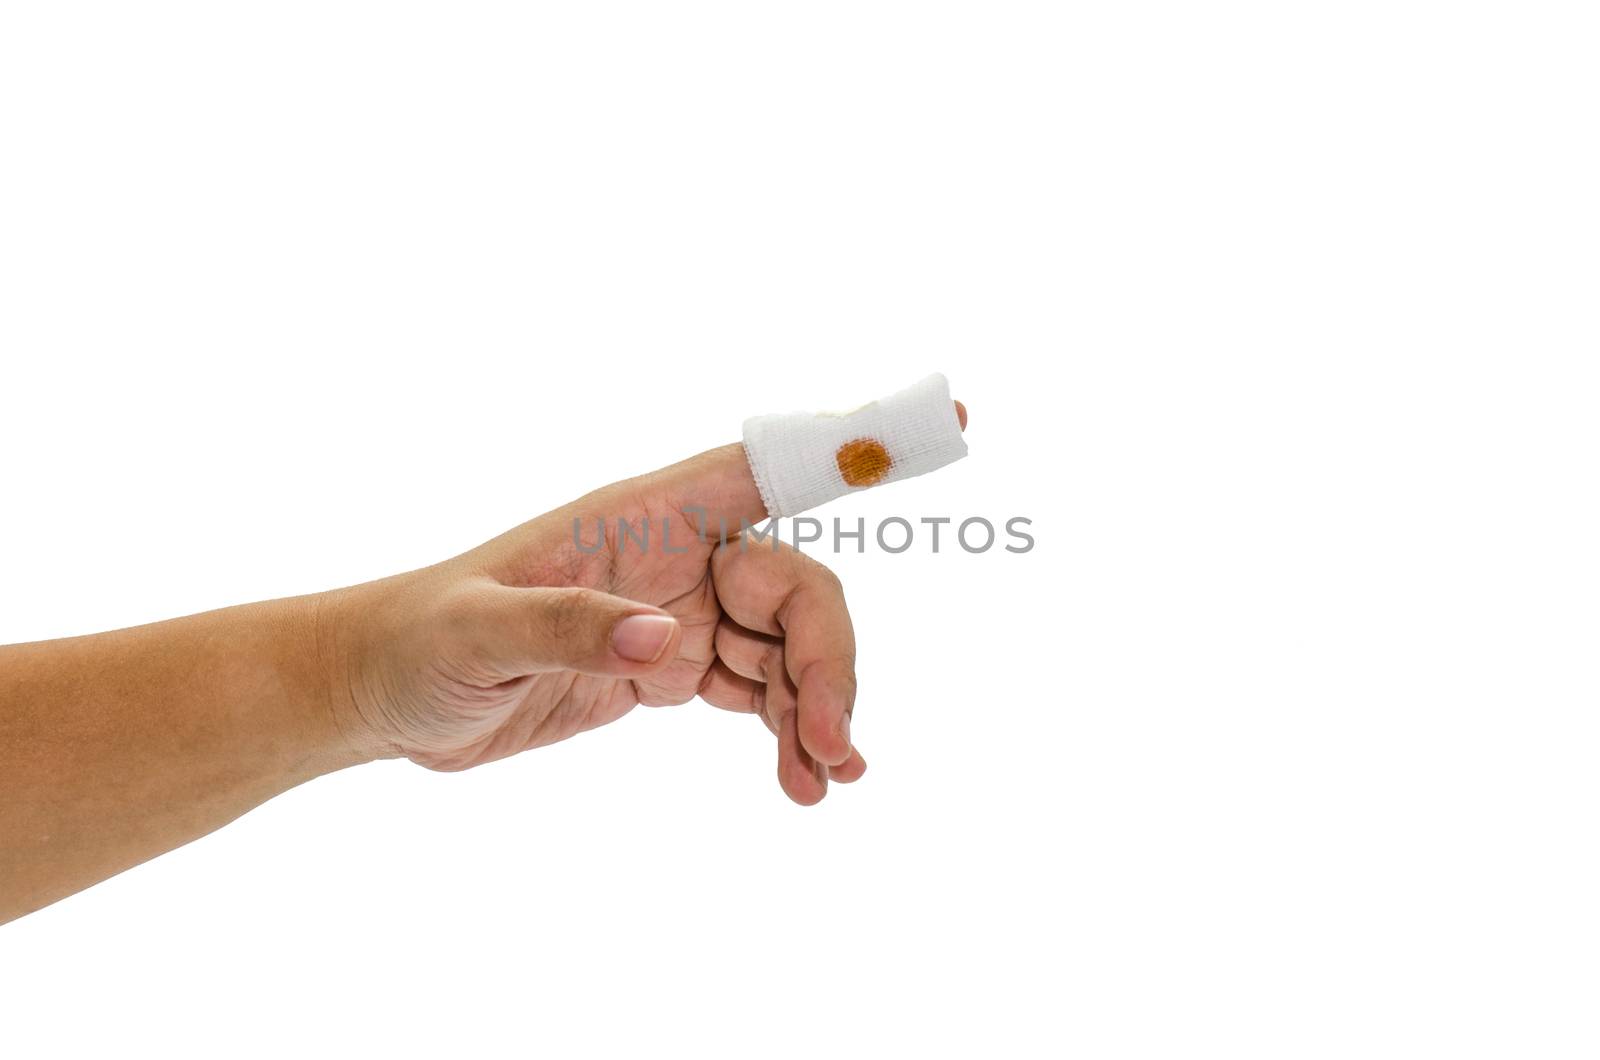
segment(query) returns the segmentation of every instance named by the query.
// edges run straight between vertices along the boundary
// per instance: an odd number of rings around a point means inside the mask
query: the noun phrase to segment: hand
[[[402,755],[430,768],[456,771],[557,741],[619,719],[636,705],[676,705],[698,696],[717,707],[757,715],[778,738],[778,782],[793,801],[807,806],[823,799],[830,779],[848,784],[867,768],[849,733],[856,692],[854,635],[839,581],[827,568],[790,547],[739,534],[741,525],[757,525],[767,515],[739,444],[715,449],[662,470],[603,488],[441,565],[331,594],[318,625],[338,669],[334,711],[347,740],[365,755]],[[649,528],[648,546],[619,533],[619,520]]]

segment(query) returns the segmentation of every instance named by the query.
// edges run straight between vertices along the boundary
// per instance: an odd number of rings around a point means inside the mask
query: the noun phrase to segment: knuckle
[[[784,681],[786,677],[785,671],[784,642],[778,641],[768,645],[763,649],[759,662],[759,669],[767,678],[768,683]]]
[[[563,588],[552,590],[545,602],[543,619],[549,636],[557,640],[566,640],[582,633],[588,624],[589,616],[597,605],[600,593],[584,588]]]
[[[843,584],[840,578],[831,568],[811,557],[797,553],[800,570],[801,581],[815,588],[842,595]]]
[[[489,605],[488,594],[483,588],[476,586],[461,586],[448,591],[435,602],[433,628],[437,639],[443,644],[457,644],[472,640],[477,632],[480,616]]]
[[[819,564],[821,571],[821,582],[831,591],[842,596],[844,587],[841,578],[830,568]]]

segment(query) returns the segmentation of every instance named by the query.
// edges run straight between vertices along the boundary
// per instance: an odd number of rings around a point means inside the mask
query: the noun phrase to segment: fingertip
[[[960,428],[964,431],[966,429],[968,421],[968,413],[964,404],[957,399],[954,404]]]
[[[828,772],[826,766],[813,759],[804,749],[799,735],[794,712],[790,711],[780,722],[779,731],[778,778],[781,788],[792,801],[803,806],[810,806],[820,802],[826,793]]]
[[[848,739],[834,729],[821,732],[802,732],[802,743],[809,755],[824,767],[832,767],[844,764],[850,758],[851,748]]]
[[[823,667],[813,667],[806,675],[798,695],[798,732],[802,747],[815,760],[827,766],[840,766],[849,759],[851,751],[850,734],[850,717],[854,699],[854,679],[849,673],[818,673]]]
[[[823,800],[827,789],[827,767],[815,762],[809,769],[803,763],[789,763],[787,768],[780,766],[779,775],[780,785],[789,799],[800,806],[812,806]]]
[[[859,752],[853,749],[849,758],[843,765],[829,768],[830,780],[846,784],[853,783],[863,776],[867,768],[867,764]]]

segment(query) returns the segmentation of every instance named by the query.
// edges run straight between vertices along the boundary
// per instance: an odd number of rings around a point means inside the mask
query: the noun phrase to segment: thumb
[[[681,640],[681,629],[675,618],[660,609],[592,589],[557,587],[515,588],[497,585],[472,592],[454,606],[449,624],[463,651],[484,673],[498,681],[540,672],[571,670],[590,675],[629,677],[652,673],[673,660]]]

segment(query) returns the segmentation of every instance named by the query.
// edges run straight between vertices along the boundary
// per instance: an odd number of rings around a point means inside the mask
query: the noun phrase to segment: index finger
[[[717,527],[724,538],[737,533],[744,527],[757,525],[768,517],[769,511],[751,469],[750,457],[744,443],[732,443],[706,451],[643,476],[642,483],[681,510],[699,509],[704,512],[705,533]],[[967,425],[967,410],[960,401],[954,401],[953,406],[960,429],[964,431]]]

